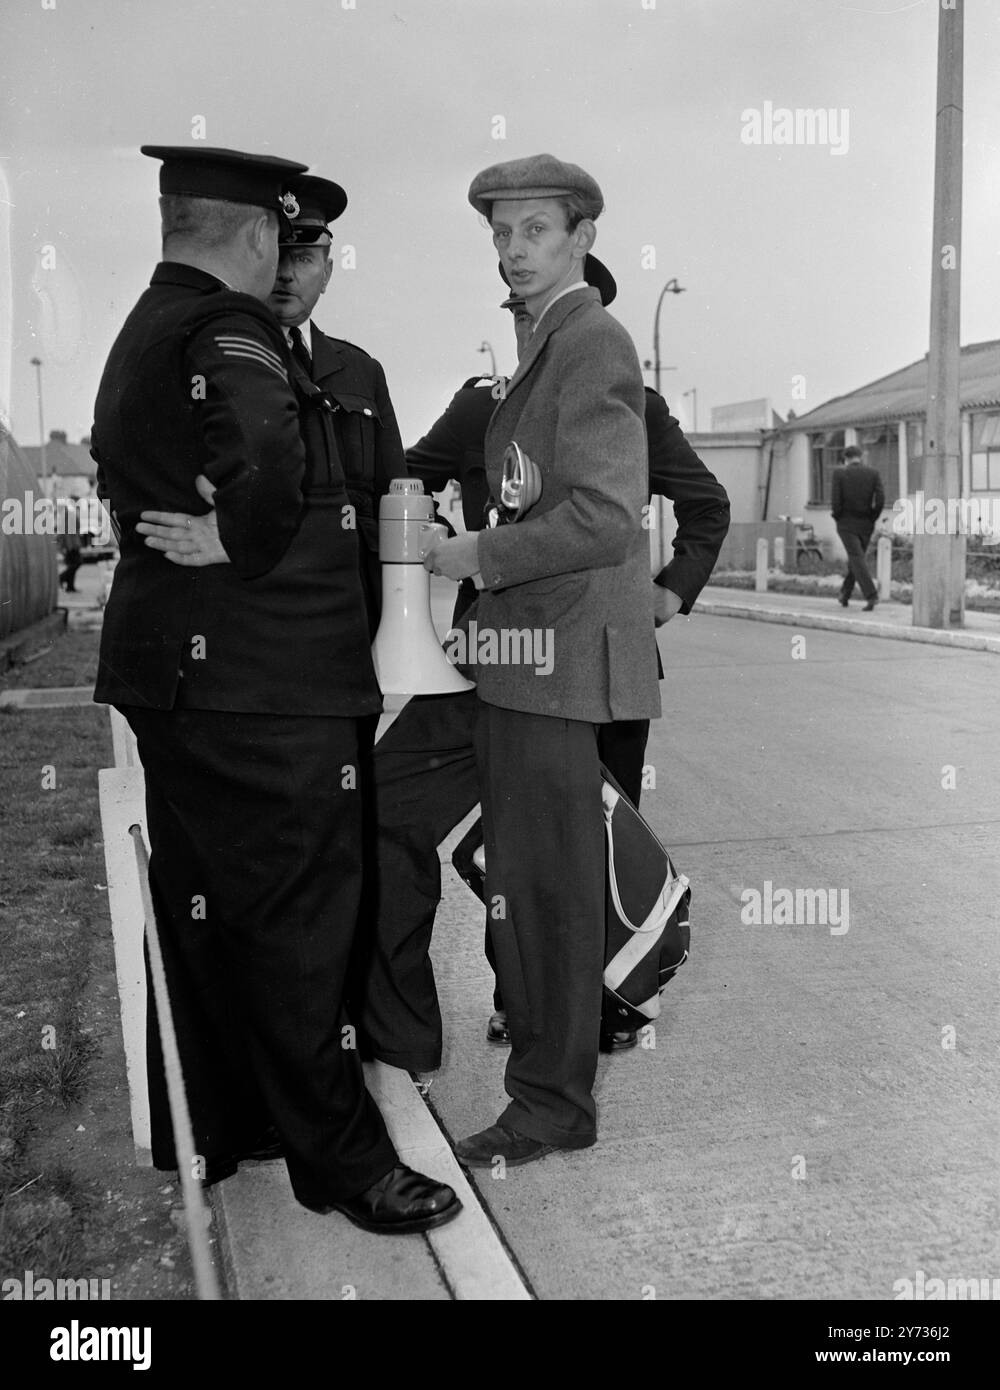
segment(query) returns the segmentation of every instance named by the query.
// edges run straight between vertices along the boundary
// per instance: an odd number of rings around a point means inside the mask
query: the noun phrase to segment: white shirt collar
[[[577,290],[589,288],[586,280],[581,279],[556,294],[550,299],[534,324],[532,332],[536,331],[545,314],[553,304],[566,295]]]
[[[305,321],[297,326],[302,338],[302,342],[311,359],[312,352],[311,345],[311,319],[307,318]],[[291,327],[283,329],[286,340],[291,347]]]

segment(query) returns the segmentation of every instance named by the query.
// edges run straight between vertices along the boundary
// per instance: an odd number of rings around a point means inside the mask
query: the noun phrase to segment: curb
[[[25,628],[0,640],[0,675],[18,665],[22,665],[35,649],[48,644],[67,630],[67,608],[57,608],[56,610]]]
[[[758,607],[725,601],[705,600],[699,596],[693,610],[719,616],[732,617],[888,639],[968,649],[1000,654],[1000,637],[964,631],[942,630],[917,627],[902,627],[889,623],[784,609]]]

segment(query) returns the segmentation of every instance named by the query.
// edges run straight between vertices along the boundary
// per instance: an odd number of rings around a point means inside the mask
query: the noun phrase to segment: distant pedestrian
[[[840,538],[847,553],[848,568],[838,596],[839,605],[847,608],[856,580],[865,598],[865,611],[873,610],[878,600],[877,590],[867,566],[866,553],[877,520],[886,503],[880,473],[865,464],[862,448],[852,444],[844,452],[844,466],[833,473],[831,511]]]
[[[75,576],[82,563],[82,544],[78,529],[78,512],[76,507],[77,497],[72,497],[72,516],[69,507],[65,508],[66,514],[64,526],[58,538],[58,546],[63,558],[63,567],[58,576],[60,587],[67,592],[77,592],[75,584]]]

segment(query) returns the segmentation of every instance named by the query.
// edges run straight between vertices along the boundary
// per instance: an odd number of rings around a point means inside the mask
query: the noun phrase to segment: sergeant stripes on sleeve
[[[252,338],[231,334],[229,335],[215,335],[214,341],[224,356],[256,362],[267,367],[280,376],[283,381],[288,381],[285,368],[278,354],[264,344]]]

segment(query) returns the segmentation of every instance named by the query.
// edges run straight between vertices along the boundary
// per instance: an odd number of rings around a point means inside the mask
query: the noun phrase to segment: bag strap
[[[614,856],[614,840],[612,824],[613,814],[619,799],[618,793],[605,783],[603,799],[606,831],[608,843],[608,865],[609,883],[615,910],[622,924],[635,933],[655,933],[660,931],[676,908],[689,886],[689,881],[685,875],[678,875],[671,881],[670,890],[665,902],[659,908],[654,907],[644,922],[637,926],[630,920],[623,907],[618,888]]]

